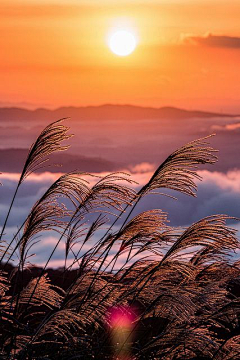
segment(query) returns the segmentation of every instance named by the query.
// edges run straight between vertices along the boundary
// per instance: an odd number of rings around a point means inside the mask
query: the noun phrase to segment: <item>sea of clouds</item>
[[[155,194],[148,195],[138,204],[133,214],[133,216],[140,212],[152,209],[160,209],[168,213],[168,217],[170,221],[169,225],[174,226],[187,226],[199,220],[204,217],[215,214],[225,214],[240,219],[240,209],[239,205],[240,201],[240,170],[233,170],[226,173],[204,170],[197,173],[202,176],[203,181],[197,181],[198,189],[196,198],[191,197],[175,192],[164,189],[158,191],[179,198],[175,200],[166,196]],[[25,180],[20,189],[11,213],[3,239],[10,239],[21,225],[25,219],[32,206],[47,189],[61,174],[46,172],[39,174],[33,174]],[[15,173],[6,173],[0,175],[0,181],[2,185],[0,188],[0,223],[3,224],[12,197],[20,175]],[[58,233],[43,233],[42,236],[36,239],[36,243],[31,250],[36,255],[29,260],[34,264],[43,266],[48,256],[54,247],[59,237]],[[154,170],[154,165],[147,163],[143,163],[136,166],[131,169],[131,178],[139,184],[132,185],[138,190],[150,179]],[[63,266],[63,262],[65,249],[65,244],[63,240],[59,245],[48,266],[56,267]],[[87,251],[102,233],[100,232],[92,241],[84,245],[82,251]],[[228,224],[240,231],[240,221],[232,219]],[[123,255],[118,264],[119,265],[125,261],[126,255]],[[97,179],[90,178],[92,186]],[[109,260],[114,256],[114,248],[110,255]],[[72,260],[72,255],[69,256],[69,265]],[[106,173],[96,174],[103,177]],[[117,230],[116,226],[113,230]],[[117,223],[120,225],[121,221]]]

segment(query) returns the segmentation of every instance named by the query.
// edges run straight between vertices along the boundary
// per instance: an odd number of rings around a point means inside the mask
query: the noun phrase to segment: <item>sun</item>
[[[109,47],[113,53],[119,56],[127,56],[131,54],[135,49],[137,44],[136,38],[132,32],[125,30],[120,30],[116,31],[110,35],[108,43]]]

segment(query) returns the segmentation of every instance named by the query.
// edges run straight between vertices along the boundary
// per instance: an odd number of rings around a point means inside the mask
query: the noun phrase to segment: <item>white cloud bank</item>
[[[178,197],[178,201],[159,195],[147,195],[138,205],[133,215],[149,209],[159,208],[169,213],[170,225],[175,226],[186,226],[206,216],[216,214],[225,214],[235,217],[240,218],[240,170],[230,171],[228,173],[214,172],[203,170],[198,173],[203,177],[203,181],[198,183],[198,187],[197,198],[192,198],[176,192],[163,191],[167,193]],[[6,232],[5,238],[9,239],[24,220],[32,205],[60,174],[43,173],[41,174],[33,175],[27,179],[20,190],[11,214]],[[1,221],[2,225],[8,209],[9,205],[20,174],[1,174],[0,179],[3,185],[0,189],[0,213]],[[51,234],[44,234],[39,243],[34,246],[33,251],[38,255],[30,261],[42,266],[57,240],[57,236]],[[140,184],[136,188],[143,186],[151,178],[154,169],[151,164],[145,163],[137,165],[132,171],[132,178]],[[65,244],[62,242],[49,265],[54,267],[63,265]],[[240,231],[240,222],[233,221],[232,225]],[[93,185],[94,179],[90,179]]]

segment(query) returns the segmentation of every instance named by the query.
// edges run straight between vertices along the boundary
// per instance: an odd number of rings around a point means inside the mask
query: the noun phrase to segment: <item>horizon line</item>
[[[9,105],[1,106],[1,103],[0,105],[0,109],[13,109],[24,110],[33,112],[41,110],[52,111],[56,111],[61,109],[72,108],[78,109],[97,108],[101,108],[109,106],[114,107],[130,107],[134,108],[154,110],[169,109],[184,111],[189,112],[197,112],[214,114],[239,117],[240,115],[239,113],[232,113],[226,112],[222,110],[208,110],[193,108],[192,109],[186,108],[170,105],[163,105],[159,107],[151,106],[147,106],[128,103],[101,103],[103,104],[85,105],[66,105],[54,107],[43,106],[39,106],[34,108],[30,108],[26,106],[22,105]]]

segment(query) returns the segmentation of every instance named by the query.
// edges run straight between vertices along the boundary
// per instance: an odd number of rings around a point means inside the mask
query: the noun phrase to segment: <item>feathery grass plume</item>
[[[217,249],[210,244],[207,245],[196,252],[193,253],[191,258],[190,261],[194,266],[199,266],[199,267],[214,260],[215,261],[221,261],[226,255],[227,257],[226,251],[223,251],[219,249]]]
[[[156,358],[160,358],[165,360],[182,359],[195,359],[200,358],[211,359],[214,353],[218,347],[218,343],[216,338],[214,338],[214,334],[206,328],[190,329],[183,327],[184,328],[174,329],[172,326],[167,333],[163,334],[152,340],[152,342],[148,349],[149,350],[151,349],[154,354]]]
[[[15,343],[15,356],[16,354],[19,359],[19,354],[20,356],[22,350],[25,346],[26,342],[27,344],[31,338],[29,335],[24,335],[20,334],[16,336]],[[14,354],[13,355],[14,357]]]
[[[161,286],[159,290],[159,295],[152,296],[154,300],[148,299],[149,303],[145,317],[147,318],[152,315],[160,317],[167,317],[169,321],[174,322],[177,324],[183,324],[181,323],[189,324],[192,320],[197,309],[196,303],[194,302],[197,291],[191,287],[183,286],[172,286]],[[149,292],[154,290],[154,286],[152,284],[148,289]],[[146,295],[142,298],[146,299]]]
[[[130,179],[128,174],[121,172],[115,172],[117,173],[112,173],[102,178],[94,184],[89,193],[86,197],[82,203],[80,203],[78,209],[74,215],[73,220],[79,216],[83,216],[92,212],[100,211],[104,213],[109,213],[112,215],[116,215],[110,210],[113,209],[122,213],[124,212],[124,205],[132,205],[132,203],[136,197],[136,193],[134,189],[128,188],[130,187],[123,184],[126,182],[129,184],[136,183]],[[105,248],[105,255],[102,253],[103,258],[102,263],[98,268],[97,274],[98,274],[107,257],[110,250],[114,242],[111,242],[103,236],[98,242],[98,246],[96,246],[96,250],[92,254],[92,256],[96,255],[102,247],[104,243],[104,246],[108,241],[108,247]]]
[[[6,276],[7,274],[2,272],[1,270],[0,272],[0,297],[4,296],[6,292],[9,288],[10,284],[9,285],[8,280]]]
[[[89,192],[88,184],[87,180],[83,179],[81,175],[86,175],[85,173],[71,172],[61,176],[54,182],[34,205],[31,210],[25,222],[24,231],[20,241],[18,241],[15,247],[12,251],[7,262],[11,259],[14,253],[19,246],[20,242],[26,244],[31,237],[37,233],[43,231],[44,229],[48,230],[47,222],[49,219],[49,231],[52,227],[56,227],[61,224],[57,219],[71,214],[69,213],[59,201],[60,198],[66,198],[70,200],[72,204],[76,207],[78,202],[82,201]],[[10,246],[10,243],[2,257],[1,262]],[[56,219],[55,225],[54,223],[54,219]]]
[[[83,219],[87,215],[93,212],[98,212],[109,213],[112,215],[116,215],[110,210],[113,209],[119,211],[123,211],[123,205],[130,205],[133,200],[136,196],[136,192],[132,189],[125,185],[124,186],[124,182],[131,184],[135,182],[130,179],[128,174],[122,172],[118,172],[107,175],[103,177],[98,176],[99,180],[92,186],[81,200],[78,205],[75,212],[66,229],[66,232],[70,225],[75,222],[79,219]],[[97,229],[105,223],[107,217],[103,217],[101,221],[101,213],[95,224],[94,221],[90,228],[82,245],[83,246]],[[99,247],[95,255],[101,247],[103,238],[98,241]],[[68,238],[67,243],[71,241],[69,237]],[[67,250],[70,248],[67,244]],[[70,230],[69,229],[71,235],[71,228]]]
[[[0,237],[0,241],[4,233],[7,222],[14,202],[20,186],[24,180],[28,176],[33,172],[39,169],[48,159],[47,157],[53,153],[53,152],[66,150],[70,146],[62,146],[61,142],[70,138],[73,135],[66,135],[69,128],[61,124],[61,122],[66,119],[61,119],[48,125],[41,133],[37,139],[32,145],[30,149],[26,160],[18,183],[14,194],[7,214],[1,232]]]
[[[136,196],[136,192],[128,186],[124,185],[124,183],[132,184],[134,181],[130,179],[128,174],[120,172],[116,172],[118,173],[113,173],[100,178],[89,190],[85,195],[81,202],[79,202],[78,206],[72,218],[70,223],[76,222],[79,218],[82,219],[87,215],[93,212],[110,213],[111,215],[115,215],[111,210],[123,211],[123,205],[130,205]],[[106,216],[102,216],[101,213],[96,222],[94,221],[90,227],[88,232],[82,245],[84,245],[97,229],[101,227],[107,220]],[[97,251],[102,247],[102,243],[103,237],[98,242],[99,247]]]
[[[12,319],[13,324],[10,333],[12,333],[11,340],[11,351],[14,358],[16,350],[23,350],[19,348],[21,341],[21,335],[26,336],[31,342],[30,328],[36,326],[43,321],[46,312],[58,308],[62,301],[63,297],[63,291],[59,288],[51,284],[46,274],[38,282],[38,278],[31,280],[26,287],[20,290],[17,296],[12,295],[13,298],[11,302],[11,309],[14,309]],[[37,285],[37,290],[33,296],[31,296],[33,289]],[[26,305],[29,306],[28,311],[26,311]],[[25,347],[26,343],[21,345]],[[4,344],[7,345],[8,341]],[[30,296],[31,300],[29,302]]]
[[[101,329],[103,332],[103,319],[105,318],[106,308],[111,305],[111,299],[105,302],[103,306],[98,306],[96,309],[94,302],[90,301],[90,305],[89,309],[85,308],[79,313],[76,312],[76,308],[86,287],[88,287],[89,279],[83,280],[79,278],[78,281],[64,300],[61,307],[49,315],[39,327],[37,331],[27,345],[36,346],[39,344],[46,344],[46,342],[53,342],[53,347],[56,342],[62,345],[62,349],[66,348],[69,354],[69,344],[76,346],[76,339],[79,346],[86,346],[86,340],[91,337],[89,331],[93,332],[93,330]],[[104,280],[99,277],[100,282],[96,284],[96,289],[93,289],[94,292],[100,288],[106,280]],[[104,296],[107,291],[101,295]]]
[[[174,152],[160,165],[146,185],[142,188],[138,194],[140,197],[159,188],[166,188],[175,190],[191,196],[196,196],[195,193],[197,186],[194,181],[196,179],[201,181],[201,176],[197,174],[197,165],[202,164],[213,164],[217,161],[217,157],[213,154],[218,151],[209,146],[208,139],[214,135],[211,135],[206,137],[190,142]]]
[[[78,349],[76,358],[88,358],[82,355],[84,353],[91,358],[92,342],[91,335],[87,332],[89,327],[91,324],[91,319],[84,315],[84,317],[69,309],[63,309],[65,310],[60,310],[49,316],[41,325],[30,341],[25,346],[25,350],[30,347],[35,356],[44,355],[46,354],[46,348],[50,348],[55,354],[56,358],[64,358],[64,353],[66,353],[66,359],[71,359],[71,354],[76,348]],[[24,359],[24,351],[21,359]]]
[[[191,256],[193,252],[197,253],[199,251],[199,246],[205,248],[206,246],[210,246],[214,249],[216,253],[222,254],[230,250],[236,249],[239,243],[236,237],[236,230],[226,226],[226,220],[232,218],[225,215],[214,215],[205,218],[192,225],[184,231],[182,235],[176,237],[175,241],[169,241],[170,247],[166,252],[162,259],[148,272],[148,275],[144,274],[144,278],[150,275],[148,282],[157,270],[166,262],[170,260],[181,259],[187,259],[184,261],[191,261]],[[187,254],[186,250],[190,250]]]
[[[226,220],[230,218],[230,217],[223,215],[214,215],[214,216],[205,218],[194,224],[184,231],[182,235],[178,237],[168,250],[161,260],[152,267],[138,279],[135,285],[138,292],[134,293],[132,302],[136,300],[149,283],[164,264],[167,261],[185,257],[187,262],[189,261],[188,256],[181,254],[181,251],[184,251],[195,246],[205,246],[210,244],[212,246],[217,250],[223,251],[236,249],[239,243],[236,238],[236,230],[229,228],[225,225]],[[190,253],[192,253],[191,249]]]
[[[64,174],[57,179],[47,190],[43,195],[40,200],[37,201],[33,208],[37,208],[40,204],[46,204],[46,208],[48,203],[55,202],[61,198],[68,199],[73,204],[75,208],[82,202],[89,193],[90,190],[88,186],[88,181],[82,178],[83,175],[91,175],[87,173],[78,172],[74,171],[69,173]]]
[[[47,319],[43,325],[42,323],[40,330],[33,338],[33,344],[39,341],[44,341],[49,336],[50,339],[52,339],[52,335],[54,335],[55,339],[59,341],[68,342],[68,346],[70,345],[69,342],[74,340],[74,336],[76,336],[82,332],[83,334],[85,331],[84,320],[88,320],[87,318],[82,319],[79,315],[72,311],[68,309],[64,309],[56,312]],[[51,342],[54,343],[53,339]],[[40,338],[43,337],[43,339]]]
[[[123,206],[127,204],[127,205],[131,205],[133,200],[136,196],[136,191],[123,183],[132,184],[136,182],[129,178],[129,174],[122,172],[115,172],[107,175],[103,177],[98,176],[99,180],[93,185],[89,192],[83,200],[79,205],[79,210],[84,211],[87,213],[98,210],[98,211],[107,212],[106,209],[114,209],[118,211],[123,211]]]
[[[162,211],[158,209],[149,210],[139,214],[132,219],[116,234],[115,239],[121,239],[121,244],[120,251],[127,247],[133,242],[138,242],[145,243],[150,240],[155,241],[153,240],[159,239],[159,235],[165,230],[167,229],[166,223],[167,221],[167,214]]]
[[[154,249],[154,243],[157,243],[166,236],[166,232],[169,231],[169,227],[166,226],[167,218],[167,214],[162,211],[158,209],[149,210],[137,215],[132,219],[115,234],[112,238],[115,244],[119,239],[121,242],[120,249],[116,254],[107,267],[109,267],[113,261],[112,272],[117,261],[118,256],[124,251],[125,251],[130,247],[127,258],[126,263],[128,262],[132,251],[134,248],[138,252],[133,255],[135,256],[140,253],[147,250],[157,253]]]
[[[41,232],[55,230],[59,232],[59,228],[63,228],[64,224],[63,221],[59,220],[68,214],[64,206],[60,206],[60,204],[51,202],[41,203],[35,208],[33,208],[27,219],[21,239],[19,240],[19,244],[20,262],[23,268],[27,259],[29,251],[34,244],[34,240],[36,235]]]
[[[192,253],[194,247],[204,247],[210,245],[217,251],[215,252],[223,253],[227,251],[236,249],[238,242],[236,238],[236,230],[229,228],[225,225],[226,221],[230,217],[223,215],[215,215],[203,219],[194,224],[184,231],[182,235],[178,237],[173,243],[170,242],[171,246],[170,247],[160,261],[150,268],[147,273],[142,273],[143,277],[138,277],[137,283],[135,285],[138,289],[137,296],[139,297],[141,293],[147,285],[147,284],[156,274],[161,266],[167,261],[179,258],[186,258],[188,262],[190,260],[189,255],[185,250],[190,250],[190,254]],[[137,297],[134,294],[134,299]]]
[[[175,256],[179,256],[179,252],[186,250],[190,248],[201,246],[202,247],[210,246],[218,252],[222,253],[227,252],[234,250],[238,246],[238,242],[236,238],[237,230],[226,226],[226,220],[233,219],[226,215],[213,215],[202,219],[189,227],[185,230],[181,236],[177,238],[177,239],[170,249],[168,250],[161,263],[167,259],[172,258]]]
[[[8,295],[7,294],[10,288],[11,288],[11,284],[8,278],[7,277],[7,273],[0,271],[0,321],[2,326],[4,326],[4,322],[9,321],[9,315],[11,314],[11,310],[9,304],[9,300],[11,300],[11,297]],[[1,334],[1,330],[0,332]]]
[[[21,352],[19,359],[25,359],[29,349],[34,355],[37,359],[40,355],[45,356],[46,350],[49,351],[48,347],[50,344],[50,349],[54,352],[58,359],[64,350],[68,349],[68,355],[71,351],[70,348],[75,346],[81,342],[81,337],[83,337],[86,332],[86,328],[85,321],[87,322],[91,321],[86,318],[82,318],[79,314],[69,309],[65,309],[63,310],[58,310],[46,317],[43,321],[38,327],[35,333],[30,338],[22,347]],[[86,347],[86,340],[85,345]]]
[[[64,174],[57,179],[44,194],[39,202],[54,199],[64,198],[69,199],[74,206],[75,209],[79,204],[83,202],[85,198],[89,193],[90,190],[88,184],[90,183],[82,176],[91,176],[90,174],[82,172],[73,171],[69,173]]]
[[[84,313],[88,314],[88,317],[96,320],[105,316],[106,309],[112,306],[112,301],[118,297],[120,289],[118,285],[108,280],[113,280],[111,275],[108,276],[105,274],[98,275],[96,280],[93,284],[91,288],[91,297],[85,301],[79,313],[85,314]],[[77,309],[83,298],[87,289],[92,280],[95,276],[95,272],[90,271],[87,276],[80,276],[68,294],[69,300],[64,304],[64,308],[73,308]],[[98,297],[93,296],[99,293]],[[100,298],[103,301],[99,302]]]
[[[228,296],[224,298],[222,298],[219,306],[215,307],[213,313],[212,311],[211,317],[209,316],[204,322],[204,318],[202,322],[203,323],[206,323],[206,320],[207,320],[217,328],[221,328],[227,333],[234,332],[231,330],[235,330],[234,333],[238,331],[239,325],[240,307],[240,303],[239,294],[236,295],[238,296]],[[227,284],[223,285],[223,281],[220,284],[222,288],[223,286],[226,292],[227,290]],[[209,288],[211,287],[210,280],[212,279],[209,279]],[[239,277],[239,272],[238,275]]]
[[[61,294],[58,287],[51,285],[50,280],[45,273],[41,278],[37,285],[37,290],[33,296],[31,297],[30,306],[38,307],[41,306],[46,306],[48,309],[59,308],[60,305],[63,299],[64,292],[61,289]],[[37,282],[37,277],[36,279],[31,280],[29,284],[21,291],[19,301],[19,306],[28,304],[29,299],[32,293],[32,291],[35,286]],[[21,317],[21,311],[20,314]]]
[[[191,196],[196,196],[197,185],[194,180],[202,180],[201,176],[197,173],[198,165],[201,164],[213,164],[217,161],[216,150],[209,146],[207,139],[211,138],[214,134],[208,136],[188,143],[172,153],[157,169],[147,184],[142,187],[137,194],[134,205],[122,225],[121,230],[129,218],[142,197],[149,193],[153,193],[156,189],[165,188],[172,189]]]
[[[33,207],[27,219],[25,226],[23,235],[20,241],[20,248],[21,260],[23,260],[23,251],[30,238],[42,231],[57,230],[66,226],[64,222],[59,220],[71,214],[65,207],[63,204],[58,202],[60,197],[69,199],[76,209],[80,201],[80,204],[90,191],[87,185],[87,181],[82,178],[83,173],[71,172],[73,173],[64,174],[52,184],[42,197]]]
[[[44,271],[58,245],[62,238],[63,238],[73,222],[82,217],[94,211],[109,212],[105,209],[114,209],[120,211],[122,210],[122,206],[126,204],[131,204],[132,199],[135,198],[136,194],[134,190],[125,185],[124,186],[124,182],[131,184],[134,182],[128,177],[130,175],[120,172],[107,175],[99,180],[97,182],[92,188],[88,188],[88,190],[84,197],[80,199],[81,201],[63,231],[61,236],[49,257],[44,267]],[[120,184],[117,182],[121,182]]]
[[[48,159],[47,157],[54,152],[67,150],[69,148],[69,144],[64,146],[60,144],[64,141],[68,139],[73,135],[67,135],[68,128],[60,123],[68,118],[63,118],[52,123],[47,126],[41,133],[37,139],[32,145],[29,151],[19,182],[20,184],[28,176],[33,172],[39,169]]]
[[[221,359],[228,360],[238,360],[240,357],[240,335],[238,335],[231,337],[232,338],[226,340],[213,356],[213,359],[218,360],[223,360]]]

